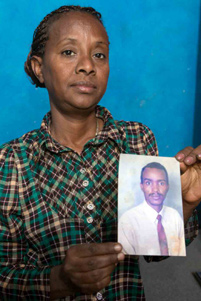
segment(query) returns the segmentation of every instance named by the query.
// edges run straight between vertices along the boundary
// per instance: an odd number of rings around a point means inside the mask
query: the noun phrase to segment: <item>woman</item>
[[[109,72],[109,43],[107,34],[101,20],[101,15],[93,9],[70,6],[64,6],[46,16],[35,31],[31,50],[25,64],[25,69],[35,85],[48,88],[51,110],[44,118],[40,129],[30,132],[2,147],[0,156],[1,168],[1,232],[0,236],[1,248],[1,292],[2,300],[43,300],[65,298],[69,300],[144,300],[144,293],[139,271],[137,258],[123,255],[121,245],[116,243],[117,185],[118,157],[120,153],[130,153],[152,155],[157,155],[157,146],[152,132],[144,125],[133,122],[116,122],[105,108],[97,106],[106,89]],[[190,243],[196,233],[196,223],[192,214],[194,208],[198,205],[201,194],[199,190],[200,180],[199,160],[201,156],[201,148],[194,150],[187,148],[176,156],[181,162],[184,204],[184,214],[186,221],[191,218],[186,226]]]

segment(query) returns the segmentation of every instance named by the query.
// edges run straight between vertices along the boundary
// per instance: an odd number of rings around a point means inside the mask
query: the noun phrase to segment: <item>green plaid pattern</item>
[[[157,155],[157,147],[153,133],[145,126],[137,122],[114,121],[111,115],[105,108],[97,106],[96,115],[104,120],[104,128],[97,136],[86,144],[81,155],[66,147],[62,146],[52,139],[49,132],[49,127],[51,116],[50,112],[45,116],[40,129],[27,133],[22,137],[2,146],[0,154],[0,300],[48,300],[50,295],[49,278],[51,267],[61,264],[65,256],[65,251],[72,245],[84,243],[117,241],[117,186],[119,153],[127,153],[153,155]],[[131,256],[126,256],[125,262],[119,264],[113,273],[110,285],[97,294],[69,296],[61,300],[91,301],[96,300],[145,300],[143,287],[137,259]],[[187,230],[189,241],[195,236],[195,224],[192,219],[190,226]]]

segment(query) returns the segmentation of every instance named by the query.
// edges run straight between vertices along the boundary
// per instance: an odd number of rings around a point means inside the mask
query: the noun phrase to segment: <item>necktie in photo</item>
[[[164,228],[161,221],[162,217],[159,213],[159,215],[157,217],[158,222],[157,227],[159,243],[160,247],[161,255],[166,255],[167,257],[168,253],[168,245],[166,235],[164,229]]]

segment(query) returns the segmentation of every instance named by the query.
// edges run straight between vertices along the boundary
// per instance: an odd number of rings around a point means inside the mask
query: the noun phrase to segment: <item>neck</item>
[[[159,213],[162,209],[163,207],[163,205],[157,206],[150,205],[147,201],[145,202],[153,209],[157,212]]]
[[[102,120],[96,118],[95,114],[95,110],[88,112],[81,112],[81,114],[73,115],[66,114],[62,114],[56,110],[51,110],[52,116],[52,121],[50,130],[51,132],[51,136],[58,142],[62,145],[66,146],[74,150],[80,154],[84,146],[90,139],[94,138],[98,129],[102,130],[103,124]]]
[[[161,211],[163,206],[156,206],[158,207],[154,208],[158,213]]]

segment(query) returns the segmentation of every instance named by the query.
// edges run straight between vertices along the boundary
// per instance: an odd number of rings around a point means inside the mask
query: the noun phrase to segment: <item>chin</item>
[[[88,110],[95,109],[95,108],[99,102],[100,101],[98,101],[94,103],[88,102],[86,100],[82,102],[80,102],[78,103],[73,105],[73,107],[79,110]]]

